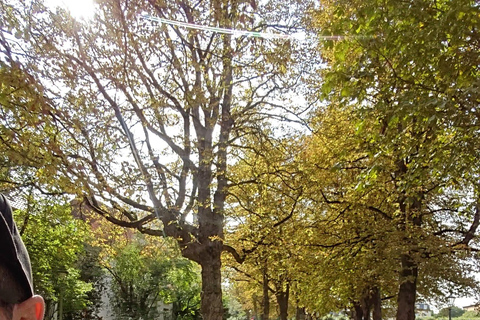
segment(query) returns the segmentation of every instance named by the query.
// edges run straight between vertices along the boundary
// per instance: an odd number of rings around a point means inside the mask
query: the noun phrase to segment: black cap
[[[28,253],[22,241],[12,216],[12,210],[7,200],[4,195],[0,194],[0,300],[7,303],[17,303],[22,302],[33,296],[33,289],[32,272]]]

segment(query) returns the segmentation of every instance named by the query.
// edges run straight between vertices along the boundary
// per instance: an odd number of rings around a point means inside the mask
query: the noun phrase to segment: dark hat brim
[[[17,303],[22,302],[33,296],[32,275],[29,256],[14,222],[10,205],[4,196],[0,194],[0,272],[4,273],[0,275],[0,299],[7,303]]]

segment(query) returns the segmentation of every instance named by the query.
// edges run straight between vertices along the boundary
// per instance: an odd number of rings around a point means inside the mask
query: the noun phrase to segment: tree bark
[[[287,287],[285,291],[281,291],[276,293],[276,297],[279,308],[280,318],[280,320],[287,320],[288,318],[288,310],[289,290],[289,285],[287,285]]]
[[[221,253],[221,249],[215,249],[212,246],[209,258],[202,259],[201,265],[202,269],[201,275],[202,275],[201,309],[201,313],[204,320],[222,320],[224,311],[223,308],[221,282],[221,262],[220,257]]]
[[[400,275],[400,284],[398,296],[397,300],[398,306],[396,317],[397,320],[415,320],[415,309],[416,291],[418,272],[418,267],[411,257],[410,255],[406,254],[401,256],[401,261],[402,269]]]
[[[258,300],[256,295],[254,294],[252,298],[254,311],[254,318],[255,320],[258,319]]]
[[[351,316],[353,320],[363,320],[363,310],[361,304],[358,302],[354,302],[353,307],[353,311]]]
[[[374,288],[372,292],[372,300],[373,312],[372,316],[373,320],[382,320],[381,303],[380,289],[378,288]]]
[[[371,301],[371,296],[369,290],[367,290],[365,294],[362,298],[361,303],[362,312],[363,316],[362,319],[365,320],[370,320]]]
[[[418,272],[418,266],[411,255],[410,251],[408,251],[400,256],[401,264],[401,268],[399,276],[399,282],[400,284],[397,299],[397,303],[398,307],[396,317],[397,320],[415,320],[415,305],[417,284]],[[398,226],[399,230],[406,234],[405,241],[407,246],[410,247],[415,244],[407,236],[407,225],[412,224],[417,227],[421,227],[422,223],[421,207],[424,196],[422,192],[416,193],[415,196],[408,196],[402,191],[398,202],[400,210],[403,215],[404,221]],[[408,169],[406,165],[407,161],[402,158],[397,164],[398,169],[397,173],[399,177],[403,177],[407,173]]]
[[[267,273],[268,271],[267,266],[267,262],[265,259],[265,262],[263,270],[263,305],[262,320],[268,320],[269,318],[270,304],[269,293],[269,289],[268,284],[269,286]]]

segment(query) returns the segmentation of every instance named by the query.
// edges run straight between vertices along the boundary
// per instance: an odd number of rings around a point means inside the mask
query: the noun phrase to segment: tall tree
[[[398,275],[397,319],[406,320],[414,319],[414,306],[423,263],[442,254],[462,258],[474,241],[480,218],[478,174],[478,150],[476,143],[478,136],[478,79],[479,8],[475,1],[405,1],[325,1],[315,22],[323,33],[347,36],[346,41],[322,44],[322,52],[330,67],[325,69],[323,91],[329,102],[338,103],[340,108],[353,107],[357,115],[357,134],[362,137],[365,155],[372,160],[359,176],[358,190],[362,192],[384,189],[384,204],[391,207],[375,206],[377,212],[392,221],[402,248],[397,258],[400,268]]]
[[[244,281],[249,281],[260,289],[258,295],[262,297],[262,319],[269,319],[271,297],[275,298],[280,319],[288,319],[288,307],[291,302],[290,295],[292,284],[296,279],[296,275],[292,275],[290,266],[294,264],[296,245],[294,240],[296,236],[302,233],[298,222],[302,220],[301,213],[303,188],[300,182],[296,177],[296,167],[293,161],[295,155],[299,148],[298,137],[288,139],[284,138],[274,142],[261,138],[249,142],[250,148],[244,151],[235,166],[230,177],[235,186],[229,189],[234,205],[228,218],[234,219],[234,224],[230,229],[231,237],[227,238],[230,244],[241,250],[241,256],[239,260],[244,260],[243,265],[231,265],[240,275]]]
[[[47,89],[43,96],[47,99],[52,123],[62,133],[55,136],[56,146],[49,151],[60,161],[58,183],[84,196],[87,203],[97,212],[113,223],[153,235],[174,237],[178,242],[184,256],[200,264],[202,271],[202,315],[206,320],[222,319],[223,310],[221,295],[221,254],[223,250],[225,201],[227,194],[230,156],[240,137],[254,133],[263,122],[275,117],[281,119],[291,110],[277,96],[290,85],[283,79],[291,62],[290,53],[294,44],[288,41],[264,39],[186,28],[184,24],[263,31],[288,32],[295,31],[295,7],[282,3],[277,14],[271,14],[274,2],[236,1],[138,1],[107,0],[98,2],[94,19],[84,24],[77,22],[61,9],[55,12],[38,1],[2,1],[2,6],[16,15],[15,25],[5,28],[23,39],[26,54],[19,59],[25,67]],[[161,23],[151,21],[151,17],[156,17]],[[290,26],[281,27],[286,20]]]

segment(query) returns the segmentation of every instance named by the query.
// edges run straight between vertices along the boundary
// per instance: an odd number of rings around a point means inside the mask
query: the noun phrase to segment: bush
[[[480,311],[467,311],[460,317],[464,319],[480,318]]]
[[[458,317],[462,316],[465,312],[466,311],[458,307],[455,306],[451,308],[451,314],[452,318]],[[438,317],[444,317],[448,318],[449,314],[449,312],[448,308],[442,308],[438,314]]]

